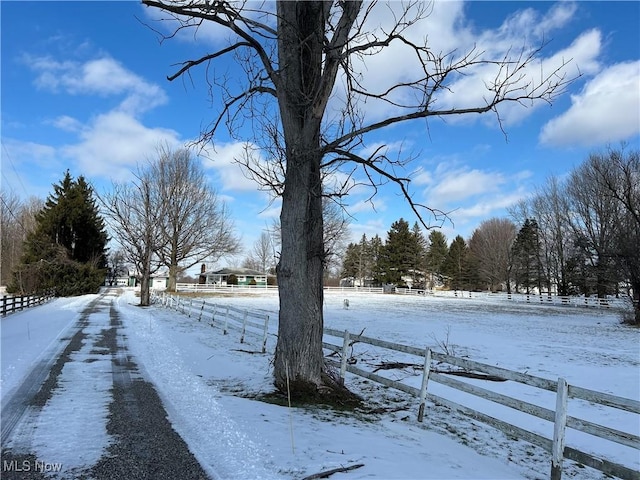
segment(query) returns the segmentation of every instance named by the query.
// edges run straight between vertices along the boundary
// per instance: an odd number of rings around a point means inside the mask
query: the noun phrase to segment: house
[[[150,282],[150,289],[155,290],[165,290],[168,285],[168,281],[169,277],[168,270],[164,270],[155,273],[151,275]]]
[[[267,274],[259,271],[245,268],[225,268],[214,271],[207,271],[203,268],[199,276],[199,284],[225,286],[231,284],[228,283],[229,277],[234,276],[237,280],[237,285],[246,285],[267,286]]]
[[[149,288],[156,290],[163,290],[167,288],[169,275],[168,274],[168,270],[162,270],[151,275]],[[120,276],[114,279],[113,286],[127,287],[139,287],[140,283],[139,277],[135,271],[130,271],[127,276]],[[105,280],[105,286],[111,286],[109,278]]]

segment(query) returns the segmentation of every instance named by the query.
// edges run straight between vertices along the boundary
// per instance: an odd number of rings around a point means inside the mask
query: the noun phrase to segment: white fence
[[[197,318],[197,321],[206,321],[213,327],[220,327],[225,335],[231,330],[240,332],[240,343],[245,343],[248,336],[260,340],[262,354],[266,352],[268,334],[269,315],[259,314],[229,306],[223,306],[201,299],[193,299],[162,293],[156,297],[163,306],[180,312],[192,318]]]
[[[176,288],[176,292],[209,293],[262,293],[268,291],[277,293],[279,287],[272,285],[221,285],[209,284],[187,283],[177,283]]]
[[[565,429],[571,429],[640,451],[640,437],[632,434],[569,415],[569,399],[579,400],[614,409],[618,412],[630,412],[634,417],[632,424],[638,425],[640,421],[640,401],[621,397],[568,384],[562,377],[555,381],[433,351],[429,348],[420,348],[325,328],[323,347],[333,355],[339,355],[340,376],[343,380],[348,372],[409,394],[418,398],[418,421],[423,422],[427,400],[489,425],[512,437],[518,438],[537,446],[551,454],[551,480],[561,479],[563,459],[569,459],[612,476],[627,480],[640,480],[640,471],[566,444]],[[158,297],[163,306],[174,309],[200,321],[207,321],[213,326],[221,327],[224,334],[233,329],[241,332],[240,342],[244,343],[248,334],[261,340],[262,353],[266,352],[270,316],[230,307],[217,305],[201,299],[191,299],[173,295],[162,294]],[[422,372],[421,387],[417,388],[405,381],[394,380],[351,363],[353,348],[358,342],[411,357],[413,366]],[[456,390],[533,416],[553,424],[553,438],[546,437],[429,391],[429,382],[437,383]],[[487,375],[502,381],[509,381],[556,393],[555,409],[546,408],[467,382],[456,379],[454,375],[468,376],[472,378]],[[441,364],[450,366],[447,371],[442,371]]]
[[[551,453],[551,480],[561,479],[563,457],[606,473],[623,479],[640,479],[640,471],[584,452],[565,444],[565,429],[570,428],[640,451],[640,437],[568,415],[568,398],[579,399],[635,414],[640,414],[640,402],[567,384],[564,379],[559,378],[557,382],[542,378],[435,352],[428,348],[418,348],[325,328],[325,336],[343,339],[339,344],[323,342],[324,349],[341,354],[340,373],[343,380],[347,371],[354,374],[410,394],[419,398],[418,419],[422,423],[426,399],[438,405],[444,406],[503,431],[507,435],[516,437],[538,446]],[[349,351],[358,342],[418,357],[418,365],[422,365],[422,381],[419,389],[404,382],[393,380],[349,363],[350,356]],[[552,439],[540,435],[440,396],[428,392],[428,386],[431,381],[554,423],[554,434]],[[469,383],[452,378],[450,374],[475,377],[478,372],[506,381],[512,381],[540,389],[556,392],[556,407],[552,410]],[[432,368],[433,363],[449,365],[458,368],[445,373],[434,372]],[[636,416],[636,426],[640,420]]]
[[[331,287],[325,286],[324,291],[330,293],[343,293],[347,294],[368,293],[380,294],[387,293],[417,296],[433,296],[466,299],[477,299],[491,301],[498,301],[524,303],[535,305],[552,305],[556,306],[616,309],[622,310],[631,308],[631,302],[625,298],[609,297],[604,298],[577,296],[562,296],[542,294],[516,294],[462,291],[458,290],[441,290],[398,288],[385,289],[381,287]],[[208,284],[178,283],[176,287],[176,292],[207,293],[262,293],[266,291],[275,293],[279,290],[277,285],[256,286],[244,285],[229,285],[225,286]]]

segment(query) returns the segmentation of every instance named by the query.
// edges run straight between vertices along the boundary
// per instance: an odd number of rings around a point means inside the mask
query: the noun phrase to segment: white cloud
[[[404,30],[403,35],[417,45],[426,42],[434,56],[443,56],[453,52],[450,58],[453,63],[472,50],[483,59],[492,61],[517,60],[522,54],[524,59],[556,31],[565,26],[575,16],[578,6],[576,2],[562,2],[551,7],[545,12],[532,9],[522,9],[509,16],[497,28],[480,30],[465,16],[464,4],[460,2],[418,2],[418,7],[428,5],[432,10],[430,16]],[[382,92],[402,82],[410,83],[424,75],[413,49],[394,41],[390,46],[373,55],[354,60],[350,65],[361,76],[359,80],[362,86],[369,91]],[[577,73],[576,64],[584,74],[595,71],[600,50],[600,36],[594,32],[588,32],[569,46],[553,53],[548,45],[527,68],[516,71],[512,87],[523,88],[540,83],[542,77],[553,73],[566,60],[571,64],[562,68],[560,74],[566,73],[569,77]],[[482,107],[492,100],[492,94],[486,87],[514,72],[490,63],[466,67],[463,75],[450,74],[446,87],[436,97],[431,109],[444,110]],[[369,122],[388,116],[408,112],[397,105],[415,105],[423,102],[423,93],[418,89],[407,87],[392,90],[393,104],[369,98],[359,106]],[[405,5],[401,2],[391,2],[387,5],[381,4],[373,10],[365,31],[370,32],[389,31]],[[525,106],[514,102],[499,109],[504,124],[517,122],[530,115],[545,102]],[[332,107],[334,111],[338,110],[344,98],[343,86],[338,86]],[[454,122],[474,122],[487,116],[453,116],[447,121]],[[366,40],[371,40],[373,33],[367,33]]]
[[[157,128],[148,128],[134,118],[122,112],[114,111],[97,116],[81,133],[79,143],[62,147],[63,154],[73,159],[83,174],[89,177],[96,176],[118,180],[127,180],[131,178],[131,172],[135,170],[136,165],[145,161],[152,155],[160,144],[167,143],[173,147],[180,146],[177,132],[172,130]]]
[[[505,180],[502,174],[493,172],[486,172],[476,169],[471,170],[461,169],[456,169],[447,172],[438,179],[434,186],[428,189],[429,193],[430,202],[434,204],[448,204],[465,200],[472,197],[496,191]]]
[[[229,143],[220,143],[216,144],[214,149],[207,149],[204,153],[203,165],[208,169],[212,169],[216,171],[220,178],[221,187],[223,191],[254,191],[258,190],[259,186],[244,170],[239,162],[245,159],[247,154],[252,155],[252,161],[260,162],[262,160],[259,149],[253,144],[246,142],[231,142]]]
[[[57,92],[61,91],[73,95],[124,96],[118,108],[130,114],[138,114],[166,103],[168,98],[163,89],[157,85],[146,81],[110,57],[103,57],[82,63],[73,61],[57,61],[49,57],[26,57],[22,60],[38,73],[34,83],[39,88]]]
[[[545,124],[540,135],[540,141],[544,144],[560,146],[576,145],[593,146],[626,139],[640,133],[640,61],[618,63],[604,70],[586,84],[580,93],[571,96],[571,107],[564,113]]]

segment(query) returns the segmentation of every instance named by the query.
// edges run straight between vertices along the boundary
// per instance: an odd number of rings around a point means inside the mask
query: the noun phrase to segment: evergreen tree
[[[61,182],[53,185],[54,191],[47,199],[43,208],[36,216],[36,227],[34,232],[27,237],[22,262],[14,274],[13,291],[29,292],[42,289],[55,288],[58,295],[73,295],[95,292],[104,281],[105,277],[107,236],[104,221],[99,214],[93,195],[93,191],[82,176],[74,180],[68,170]]]
[[[462,290],[467,287],[468,265],[468,247],[464,239],[458,234],[451,244],[446,258],[443,265],[443,269],[446,276],[449,288],[456,290]]]
[[[368,252],[371,263],[371,276],[374,286],[379,286],[383,283],[380,264],[381,260],[381,256],[384,246],[382,240],[379,235],[375,235],[369,242],[369,252]]]
[[[414,249],[412,252],[412,265],[411,269],[412,283],[412,288],[425,288],[425,283],[427,271],[426,256],[427,242],[417,222],[415,222],[411,232]]]
[[[527,294],[531,293],[532,288],[537,287],[541,291],[542,284],[541,265],[539,232],[539,228],[536,220],[527,218],[519,231],[512,248],[513,274],[516,284],[516,292],[520,287],[524,288]]]
[[[354,279],[358,278],[359,270],[358,268],[359,264],[360,253],[361,247],[359,244],[349,243],[346,249],[342,264],[341,277],[346,279],[349,278]]]
[[[387,234],[387,240],[381,252],[379,265],[384,283],[400,285],[404,285],[403,277],[409,276],[413,266],[414,253],[416,248],[416,241],[409,228],[409,223],[402,218],[392,224],[390,229]]]
[[[444,263],[449,251],[447,240],[445,235],[440,231],[434,230],[430,232],[428,239],[428,246],[426,254],[426,264],[427,270],[431,273],[432,277],[431,281],[432,285],[443,281],[444,271]]]

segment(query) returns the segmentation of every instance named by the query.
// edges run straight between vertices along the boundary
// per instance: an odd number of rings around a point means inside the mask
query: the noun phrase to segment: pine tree
[[[53,185],[54,191],[47,199],[43,208],[36,216],[36,230],[27,237],[22,262],[14,274],[13,291],[29,292],[51,288],[55,288],[58,295],[73,295],[95,292],[104,281],[105,277],[107,236],[104,221],[100,215],[93,196],[93,191],[82,176],[75,181],[68,170],[61,182]]]
[[[420,228],[419,224],[415,222],[411,232],[413,244],[411,273],[412,279],[412,288],[425,288],[425,284],[427,272],[426,254],[427,248],[427,242]]]
[[[446,258],[443,265],[444,272],[447,277],[447,283],[450,288],[456,290],[464,290],[467,286],[468,264],[468,247],[464,239],[458,234],[451,244]]]
[[[426,265],[428,270],[432,275],[431,285],[443,282],[444,270],[444,264],[449,250],[446,236],[440,231],[434,230],[430,232],[428,239],[428,245],[426,255]]]
[[[536,220],[527,218],[517,235],[512,248],[513,270],[514,276],[516,283],[516,291],[519,291],[519,287],[524,288],[527,294],[531,293],[532,288],[537,287],[541,292],[542,279],[540,250],[539,229],[538,224]]]
[[[390,229],[387,234],[387,240],[381,252],[379,266],[385,283],[391,283],[399,285],[404,285],[403,277],[406,277],[410,275],[414,265],[416,250],[418,249],[417,240],[410,230],[408,222],[401,218],[392,224]]]

